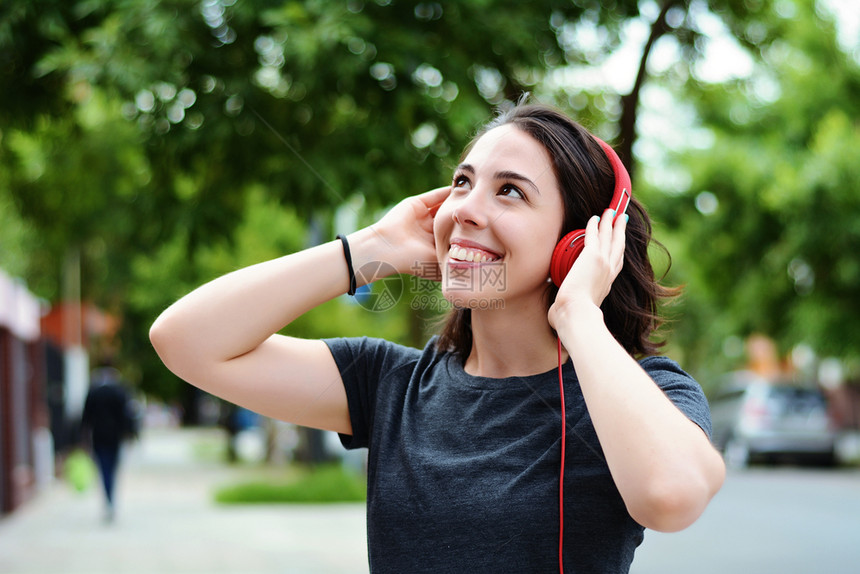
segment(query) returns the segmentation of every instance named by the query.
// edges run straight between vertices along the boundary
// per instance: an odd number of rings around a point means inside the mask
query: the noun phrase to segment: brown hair
[[[492,129],[504,125],[513,124],[543,145],[552,159],[554,171],[562,193],[564,213],[563,224],[558,240],[569,230],[584,228],[591,215],[600,214],[610,205],[615,183],[612,167],[602,148],[587,130],[561,112],[542,104],[518,105],[499,115],[484,127],[466,148],[464,157],[478,139]],[[643,207],[634,196],[627,210],[629,218],[626,233],[626,244],[623,267],[601,307],[607,327],[616,339],[633,356],[653,355],[665,343],[652,340],[652,333],[663,323],[658,314],[658,302],[676,296],[679,290],[664,287],[657,282],[648,255],[648,247],[652,239],[651,220]],[[437,342],[437,349],[453,351],[465,361],[472,349],[471,310],[454,308],[448,315]],[[558,291],[554,284],[548,283],[546,294],[547,311],[554,301]]]

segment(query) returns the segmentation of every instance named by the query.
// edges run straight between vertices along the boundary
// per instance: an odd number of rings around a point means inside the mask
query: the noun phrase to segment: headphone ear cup
[[[550,276],[554,284],[559,287],[572,267],[575,261],[584,248],[585,234],[585,229],[580,229],[572,231],[564,236],[560,241],[555,248],[551,259],[550,272]]]

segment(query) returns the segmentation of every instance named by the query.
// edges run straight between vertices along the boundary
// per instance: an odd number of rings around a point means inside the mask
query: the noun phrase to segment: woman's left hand
[[[609,294],[612,284],[623,267],[627,221],[627,217],[623,215],[617,218],[613,226],[615,211],[607,210],[602,217],[594,216],[587,222],[584,247],[559,289],[556,299],[549,311],[548,318],[553,328],[558,328],[559,315],[563,310],[575,308],[581,304],[592,305],[599,308],[605,298]]]

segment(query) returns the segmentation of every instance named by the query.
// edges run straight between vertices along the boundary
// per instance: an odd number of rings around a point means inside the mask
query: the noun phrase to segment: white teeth
[[[449,257],[460,261],[485,263],[489,261],[494,261],[495,259],[483,253],[476,251],[469,250],[465,248],[454,245],[452,245],[449,251]]]

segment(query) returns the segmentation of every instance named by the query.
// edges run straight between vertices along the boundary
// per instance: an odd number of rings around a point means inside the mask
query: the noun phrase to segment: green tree
[[[723,353],[724,343],[758,332],[774,338],[784,352],[801,342],[812,346],[818,353],[855,361],[860,355],[860,338],[854,324],[860,316],[857,287],[860,267],[856,254],[860,246],[860,166],[856,161],[860,148],[860,133],[855,119],[860,116],[860,70],[856,59],[838,45],[833,19],[812,3],[795,2],[792,14],[775,13],[746,27],[772,39],[762,51],[752,76],[718,85],[695,82],[687,84],[686,100],[695,104],[700,120],[696,137],[710,144],[686,151],[680,159],[692,178],[688,189],[679,196],[664,196],[656,212],[675,230],[681,274],[675,277],[689,286],[682,331],[686,349],[705,370],[713,372],[731,367],[736,359]]]

